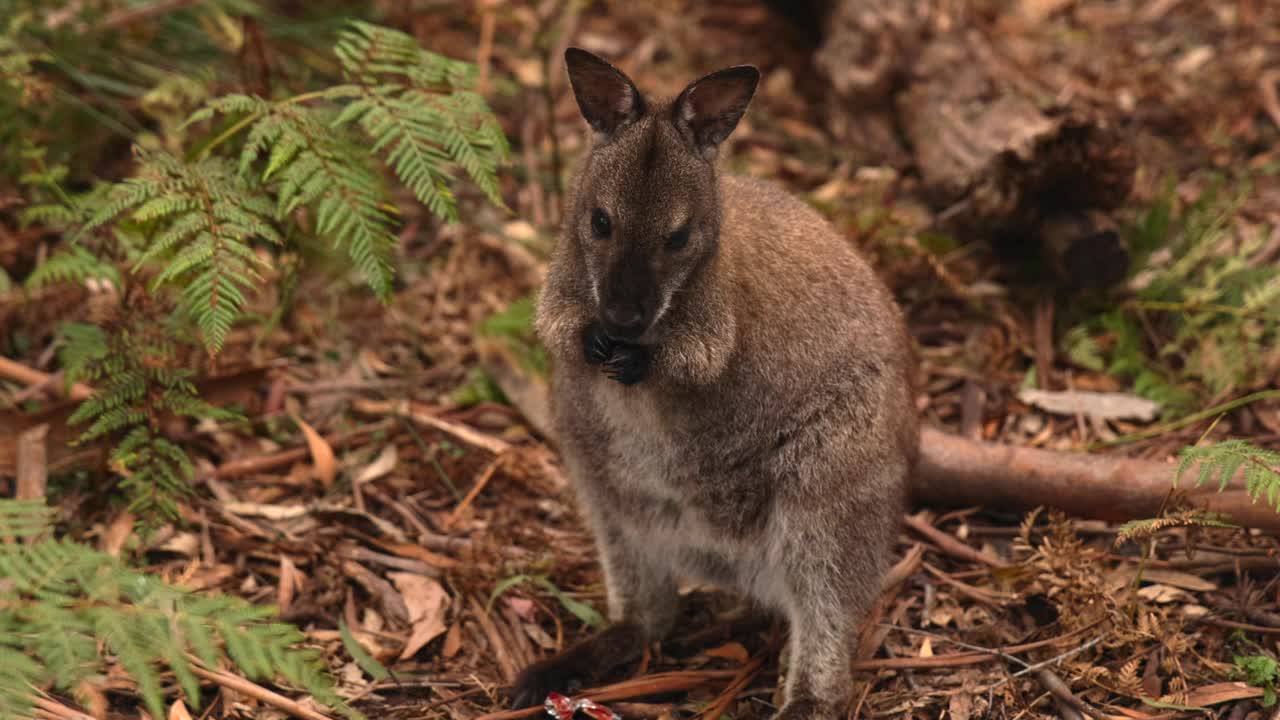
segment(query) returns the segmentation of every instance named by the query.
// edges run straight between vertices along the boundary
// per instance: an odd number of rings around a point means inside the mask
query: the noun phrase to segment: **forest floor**
[[[537,718],[542,709],[506,714],[500,691],[523,665],[585,635],[605,611],[600,569],[552,446],[539,431],[543,386],[527,369],[541,362],[519,339],[558,219],[561,194],[555,177],[581,150],[585,131],[555,59],[548,88],[541,27],[570,28],[572,42],[615,59],[646,91],[672,93],[700,73],[738,62],[756,63],[765,74],[760,91],[725,153],[731,168],[776,180],[822,209],[872,260],[901,303],[921,352],[919,404],[926,423],[968,436],[1018,445],[1165,459],[1202,440],[1236,437],[1280,449],[1280,400],[1265,399],[1193,422],[1103,420],[1044,412],[1018,396],[1033,368],[1039,388],[1130,392],[1134,376],[1108,373],[1073,351],[1067,331],[1093,317],[1087,299],[1030,285],[980,243],[946,245],[928,233],[933,214],[915,197],[912,170],[862,165],[818,118],[858,109],[829,107],[810,64],[812,41],[757,2],[717,1],[614,4],[548,19],[532,8],[443,20],[424,12],[403,23],[443,54],[479,60],[515,153],[505,190],[512,214],[480,209],[462,225],[439,227],[425,215],[402,233],[400,289],[386,310],[366,294],[304,285],[294,314],[268,336],[234,332],[205,395],[243,406],[252,421],[248,428],[189,428],[180,433],[202,456],[195,495],[181,505],[185,521],[142,539],[128,514],[108,513],[91,482],[60,496],[63,512],[88,519],[80,538],[110,552],[133,554],[148,568],[188,588],[228,592],[277,606],[325,651],[346,695],[371,718]],[[1276,656],[1280,639],[1280,545],[1271,535],[1235,529],[1176,526],[1124,542],[1113,525],[1042,512],[920,506],[900,535],[897,566],[856,651],[854,718],[1274,717],[1260,686],[1245,684],[1237,658]],[[1026,0],[1001,17],[956,15],[1020,62],[1028,76],[1069,100],[1110,112],[1132,131],[1140,164],[1128,216],[1136,224],[1162,201],[1180,218],[1222,175],[1228,193],[1247,186],[1220,214],[1221,253],[1248,250],[1247,260],[1273,264],[1280,252],[1280,112],[1274,68],[1280,67],[1280,12],[1265,1]],[[677,634],[604,688],[605,703],[625,717],[766,718],[778,705],[780,626],[741,612],[732,596],[693,586]],[[1275,385],[1280,354],[1274,346],[1252,358],[1263,370],[1244,383],[1186,383],[1202,409]],[[282,711],[240,692],[220,687],[207,717],[279,717]],[[347,654],[336,627],[340,618],[393,676],[376,682]],[[69,461],[71,432],[53,426],[49,464]],[[131,688],[121,676],[107,686],[123,718]],[[60,311],[49,304],[21,311],[22,322],[38,323]],[[1106,351],[1115,338],[1101,331],[1092,338]],[[48,367],[35,348],[25,364]]]

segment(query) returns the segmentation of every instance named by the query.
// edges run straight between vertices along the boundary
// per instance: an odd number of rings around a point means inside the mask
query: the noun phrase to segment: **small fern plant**
[[[176,501],[191,471],[187,454],[160,431],[167,417],[225,420],[234,416],[200,401],[178,352],[190,337],[216,356],[279,255],[318,242],[342,248],[382,301],[391,299],[398,214],[386,176],[397,178],[434,214],[445,221],[458,220],[457,184],[462,173],[492,202],[502,205],[496,173],[509,152],[505,137],[483,99],[472,90],[474,66],[425,51],[408,34],[354,21],[339,36],[334,50],[342,75],[340,84],[278,101],[239,93],[213,99],[188,120],[186,129],[211,126],[210,136],[182,158],[163,150],[135,148],[136,170],[132,177],[73,196],[61,188],[66,168],[46,164],[43,149],[28,146],[22,154],[28,169],[22,180],[34,202],[22,213],[24,222],[63,232],[63,246],[25,279],[29,291],[67,282],[109,286],[121,300],[115,314],[133,318],[130,324],[64,327],[62,355],[68,381],[86,380],[99,386],[71,420],[88,424],[81,440],[106,439],[116,443],[109,459],[130,496],[131,507],[144,516],[176,517]],[[174,312],[166,325],[157,316],[171,307]],[[223,157],[234,140],[241,149]]]
[[[1264,498],[1268,504],[1280,513],[1280,453],[1256,447],[1241,439],[1234,439],[1203,446],[1191,446],[1184,448],[1180,454],[1180,462],[1175,475],[1175,485],[1193,465],[1199,464],[1195,485],[1200,486],[1217,478],[1220,491],[1224,489],[1234,476],[1242,470],[1247,492],[1255,503]]]
[[[1172,413],[1192,409],[1203,396],[1218,396],[1265,383],[1269,378],[1268,354],[1280,339],[1280,267],[1263,259],[1270,231],[1262,227],[1251,233],[1230,233],[1231,220],[1251,191],[1247,177],[1233,179],[1214,178],[1198,200],[1180,211],[1176,208],[1173,185],[1127,229],[1128,241],[1138,260],[1148,260],[1135,277],[1133,296],[1069,331],[1064,337],[1067,354],[1081,366],[1131,378],[1135,392],[1162,404]]]
[[[1223,491],[1238,473],[1242,473],[1246,490],[1254,503],[1264,499],[1276,512],[1280,512],[1280,453],[1260,448],[1240,439],[1232,439],[1208,445],[1185,447],[1180,454],[1180,462],[1174,473],[1173,482],[1175,488],[1193,467],[1197,468],[1195,485],[1200,486],[1217,480],[1219,492]],[[1118,530],[1116,545],[1132,540],[1147,539],[1160,530],[1173,527],[1233,527],[1222,514],[1197,508],[1168,513],[1164,517],[1134,520],[1124,523]]]
[[[213,99],[186,122],[189,128],[227,115],[236,118],[216,136],[198,145],[187,160],[159,150],[136,150],[137,173],[79,205],[89,211],[67,247],[50,259],[48,268],[28,281],[29,287],[55,279],[74,279],[89,272],[89,258],[82,246],[96,231],[126,237],[129,248],[111,259],[148,276],[151,292],[173,289],[177,314],[192,323],[209,353],[218,353],[271,262],[271,249],[316,238],[343,249],[379,298],[390,301],[398,210],[380,168],[381,163],[436,216],[449,222],[459,219],[455,188],[461,171],[495,204],[502,205],[496,171],[510,152],[503,132],[481,96],[472,90],[474,66],[423,50],[409,35],[356,20],[341,34],[334,49],[344,83],[281,100],[236,93]],[[78,208],[66,198],[27,214],[72,224]],[[213,154],[246,130],[237,159]]]
[[[187,702],[199,707],[201,694],[196,668],[214,670],[228,660],[254,680],[282,682],[311,694],[319,702],[354,718],[361,717],[337,695],[318,652],[301,646],[304,636],[291,625],[272,621],[275,608],[252,605],[238,598],[190,593],[123,565],[118,559],[72,541],[47,539],[54,519],[51,510],[37,501],[0,500],[0,645],[0,718],[31,717],[36,693],[52,688],[78,696],[102,674],[108,662],[115,662],[135,683],[146,709],[153,718],[165,717],[164,702],[168,689],[161,672],[171,672]]]
[[[192,464],[185,450],[162,433],[161,428],[169,418],[187,418],[196,420],[233,421],[242,419],[240,414],[211,405],[200,398],[191,380],[192,372],[178,365],[178,347],[166,334],[148,325],[121,327],[110,333],[95,325],[69,323],[63,326],[59,358],[69,382],[85,381],[96,385],[97,393],[82,403],[68,419],[69,424],[88,425],[76,442],[82,443],[105,437],[117,438],[107,460],[113,471],[122,477],[119,488],[128,495],[129,509],[150,525],[161,519],[178,518],[177,500],[188,492]]]

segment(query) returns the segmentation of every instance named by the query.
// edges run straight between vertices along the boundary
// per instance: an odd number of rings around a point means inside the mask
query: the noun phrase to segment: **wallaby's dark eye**
[[[592,210],[591,219],[591,225],[593,233],[599,238],[606,238],[610,236],[612,228],[611,220],[606,212],[600,208],[596,208]]]
[[[682,249],[687,245],[690,234],[690,226],[686,224],[669,236],[666,242],[666,249],[670,251],[676,251]]]

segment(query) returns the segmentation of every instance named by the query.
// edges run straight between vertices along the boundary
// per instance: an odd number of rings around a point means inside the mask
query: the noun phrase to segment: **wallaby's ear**
[[[596,132],[607,136],[614,133],[623,126],[641,117],[646,110],[643,98],[632,82],[626,75],[598,56],[576,47],[570,47],[565,52],[565,60],[571,85],[582,115]]]
[[[754,66],[742,65],[716,71],[692,83],[682,92],[673,105],[673,120],[677,128],[686,134],[700,153],[708,156],[731,134],[745,111],[754,93],[760,77],[759,71]]]

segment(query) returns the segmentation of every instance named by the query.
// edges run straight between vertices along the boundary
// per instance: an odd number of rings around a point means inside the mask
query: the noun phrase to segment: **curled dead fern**
[[[1133,520],[1125,523],[1118,528],[1115,545],[1119,546],[1128,541],[1136,541],[1148,539],[1158,531],[1175,527],[1237,527],[1227,522],[1224,515],[1197,508],[1193,508],[1157,518]]]

